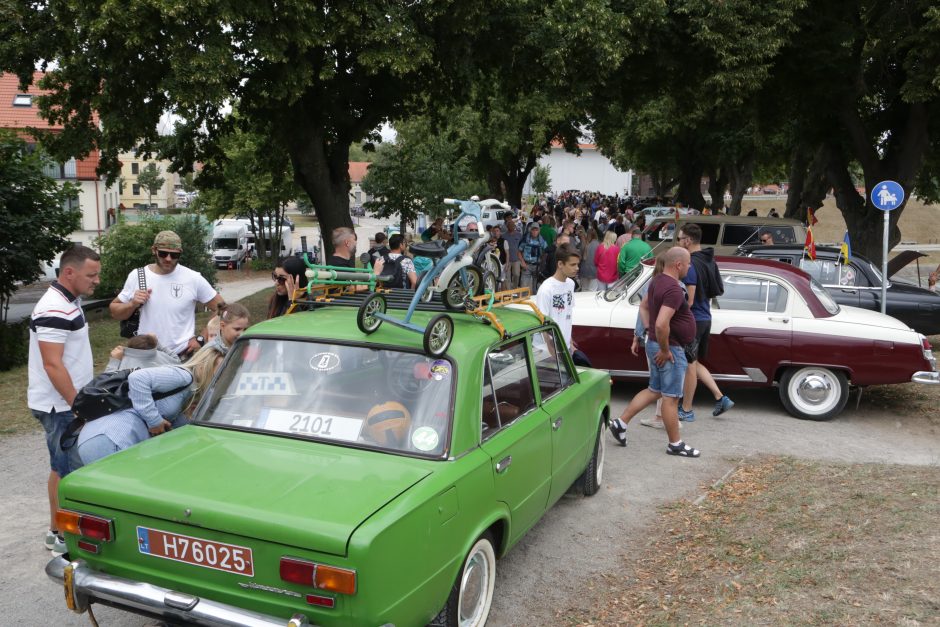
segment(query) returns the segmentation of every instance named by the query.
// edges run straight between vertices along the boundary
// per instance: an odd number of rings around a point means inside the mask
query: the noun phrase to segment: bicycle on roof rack
[[[475,310],[478,306],[473,298],[480,295],[485,287],[491,293],[495,291],[495,277],[485,282],[483,274],[473,263],[473,253],[488,240],[489,236],[482,223],[480,204],[474,200],[444,199],[445,204],[460,206],[461,213],[454,222],[455,243],[448,248],[438,243],[413,244],[410,249],[414,254],[430,258],[435,261],[431,268],[421,279],[404,317],[400,319],[387,314],[387,301],[384,294],[376,293],[369,296],[360,306],[357,317],[357,324],[362,333],[371,334],[385,322],[422,334],[424,351],[431,356],[443,355],[451,343],[454,326],[452,318],[447,314],[440,314],[432,318],[425,328],[410,321],[420,301],[428,301],[435,291],[440,292],[445,307],[454,311]],[[471,217],[476,222],[477,232],[459,232],[458,225],[464,217]]]

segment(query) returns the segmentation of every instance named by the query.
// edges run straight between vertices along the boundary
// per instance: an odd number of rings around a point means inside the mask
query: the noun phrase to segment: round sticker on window
[[[322,372],[328,372],[338,368],[340,364],[340,357],[334,353],[328,352],[322,352],[314,355],[310,360],[309,364],[312,369]]]
[[[430,369],[431,376],[435,381],[440,381],[450,374],[450,364],[445,360],[437,360],[432,363]]]
[[[414,448],[420,451],[431,451],[438,447],[439,441],[439,435],[433,428],[425,426],[419,428],[414,431],[411,438]]]

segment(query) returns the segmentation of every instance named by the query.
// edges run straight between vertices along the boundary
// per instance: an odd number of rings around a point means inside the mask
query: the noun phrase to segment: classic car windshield
[[[643,272],[644,264],[640,263],[612,284],[603,292],[603,298],[609,302],[612,302],[622,297],[626,292],[630,286]]]
[[[284,339],[253,338],[235,345],[233,353],[193,419],[198,422],[304,437],[338,444],[437,457],[447,453],[451,423],[454,370],[450,361],[402,351]]]

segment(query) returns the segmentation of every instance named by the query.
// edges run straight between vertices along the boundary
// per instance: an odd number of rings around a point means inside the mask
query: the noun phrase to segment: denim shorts
[[[64,451],[60,446],[60,439],[67,426],[76,416],[69,410],[58,412],[54,411],[46,412],[30,409],[34,416],[42,425],[45,433],[47,447],[49,452],[51,469],[64,478],[71,470],[77,467],[70,463],[70,451]],[[75,456],[77,461],[77,453]]]
[[[674,362],[667,361],[660,367],[655,364],[655,357],[659,350],[659,344],[654,340],[647,339],[646,350],[650,370],[649,389],[656,393],[661,393],[664,397],[677,398],[682,397],[685,374],[688,364],[683,349],[678,346],[669,346]]]

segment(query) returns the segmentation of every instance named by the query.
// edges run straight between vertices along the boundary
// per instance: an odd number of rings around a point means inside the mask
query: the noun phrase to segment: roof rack
[[[307,288],[299,288],[294,292],[288,314],[303,310],[313,310],[330,306],[360,307],[367,297],[374,293],[382,293],[391,309],[408,309],[415,291],[401,288],[378,288],[374,291],[355,291],[355,285],[349,285],[310,283]],[[513,305],[528,305],[541,324],[546,318],[531,299],[531,291],[527,287],[501,291],[468,298],[466,313],[494,327],[503,339],[507,337],[506,329],[492,309]],[[419,302],[416,309],[422,311],[460,313],[447,309],[439,298],[426,302]]]

